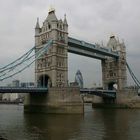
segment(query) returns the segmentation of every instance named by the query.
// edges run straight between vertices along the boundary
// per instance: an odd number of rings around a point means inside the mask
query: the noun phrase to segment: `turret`
[[[66,17],[66,13],[64,16],[64,29],[67,33],[68,31],[68,26]]]
[[[38,17],[37,20],[35,30],[35,35],[38,35],[40,32],[39,19]]]
[[[119,52],[123,50],[124,48],[124,44],[119,41],[119,39],[116,39],[115,35],[112,34],[110,37],[110,38],[107,44],[107,47],[112,49],[112,51],[118,51]]]
[[[39,25],[39,18],[37,18],[37,20],[35,28],[35,46],[38,46],[39,44],[39,36],[41,29]]]
[[[55,10],[54,8],[50,8],[48,14],[48,15],[44,21],[40,29],[39,23],[38,19],[37,21],[35,31],[36,31],[35,36],[35,42],[36,50],[37,50],[41,49],[44,45],[48,43],[48,40],[52,39],[54,41],[53,42],[45,55],[41,56],[43,57],[41,58],[36,61],[36,65],[35,69],[36,73],[36,81],[38,84],[39,85],[43,83],[42,75],[47,75],[47,77],[49,77],[51,85],[51,86],[58,87],[67,86],[68,76],[68,72],[67,74],[68,68],[67,64],[68,42],[68,26],[66,18],[66,16],[65,15],[64,22],[62,19],[58,20],[55,14]],[[46,85],[50,85],[47,79],[46,81]]]
[[[48,14],[48,15],[46,19],[47,22],[51,22],[58,21],[58,20],[55,14],[55,9],[54,8],[50,8]]]

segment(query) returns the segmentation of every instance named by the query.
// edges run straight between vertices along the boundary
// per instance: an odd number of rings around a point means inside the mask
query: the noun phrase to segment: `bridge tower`
[[[119,58],[117,59],[109,57],[107,57],[107,59],[102,61],[102,74],[103,88],[106,89],[113,90],[114,88],[114,84],[116,84],[117,90],[118,91],[123,90],[126,86],[127,79],[126,68],[126,53],[125,44],[122,42],[121,44],[120,41],[116,39],[114,35],[113,34],[110,38],[109,43],[108,41],[107,47],[111,49],[111,51],[115,51],[119,53]]]
[[[39,19],[37,19],[37,21],[35,29],[35,44],[36,50],[35,48],[35,53],[40,49],[42,48],[44,44],[45,44],[50,40],[52,39],[53,41],[52,45],[48,51],[40,58],[35,62],[35,77],[37,86],[42,87],[65,87],[67,86],[68,76],[67,56],[68,42],[68,26],[65,14],[63,22],[62,19],[58,20],[55,14],[55,9],[51,8],[48,13],[48,15],[43,24],[41,28],[39,24]]]
[[[47,17],[43,23],[42,27],[40,27],[38,19],[36,24],[35,31],[35,54],[38,51],[47,44],[49,40],[52,40],[53,42],[46,52],[40,58],[35,61],[35,73],[36,85],[39,87],[47,87],[49,91],[44,94],[39,93],[37,94],[28,94],[25,99],[24,104],[24,111],[27,112],[36,112],[41,113],[39,112],[48,113],[83,113],[84,108],[82,99],[80,95],[80,91],[78,87],[69,87],[67,82],[68,80],[68,68],[67,64],[68,46],[68,26],[66,18],[66,14],[64,17],[64,20],[58,20],[55,14],[55,9],[51,8],[48,13]]]

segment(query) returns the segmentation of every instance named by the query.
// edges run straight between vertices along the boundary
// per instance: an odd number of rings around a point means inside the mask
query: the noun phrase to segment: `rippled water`
[[[23,110],[23,106],[13,105],[0,105],[0,140],[140,140],[140,110],[119,109],[115,110],[111,109],[92,109],[91,105],[85,105],[85,115],[62,115],[40,114],[24,114]]]

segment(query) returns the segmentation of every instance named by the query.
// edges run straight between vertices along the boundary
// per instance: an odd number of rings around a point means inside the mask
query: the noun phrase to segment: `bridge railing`
[[[95,95],[99,96],[104,97],[116,98],[116,91],[114,90],[104,90],[92,89],[88,89],[82,88],[84,89],[80,89],[81,95],[82,93],[85,94],[83,93]]]
[[[92,49],[96,51],[97,52],[108,53],[109,55],[109,53],[115,56],[115,57],[119,57],[119,53],[115,51],[111,51],[113,50],[111,48],[107,48],[95,45],[87,42],[83,41],[70,37],[68,39],[69,44],[70,43],[71,43],[81,46],[85,47],[87,49]]]
[[[46,87],[10,87],[0,86],[0,89],[49,89]]]
[[[47,93],[48,92],[48,88],[46,87],[0,87],[0,93]]]

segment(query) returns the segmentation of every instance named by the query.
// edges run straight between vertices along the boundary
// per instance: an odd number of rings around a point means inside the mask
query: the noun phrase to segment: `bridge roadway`
[[[104,90],[94,89],[82,88],[84,89],[80,89],[80,93],[83,94],[87,94],[94,95],[102,97],[115,98],[116,98],[116,91],[114,90]]]
[[[0,87],[0,93],[32,93],[36,94],[43,93],[45,94],[48,93],[48,88],[38,87],[25,87],[27,88],[19,87]],[[89,94],[98,96],[103,97],[116,98],[116,91],[112,90],[102,90],[92,89],[82,88],[84,89],[80,89],[80,93],[83,94]]]
[[[25,87],[27,88],[21,87],[0,87],[0,93],[36,93],[34,94],[39,93],[47,93],[48,92],[48,88],[44,88],[40,87],[42,88],[36,87]]]
[[[97,47],[99,46],[89,43],[87,43],[87,42],[76,39],[69,37],[68,38],[68,52],[77,54],[93,58],[102,60],[106,59],[106,55],[107,56],[115,58],[119,58],[119,56],[118,52],[113,51],[109,48],[101,47]]]

